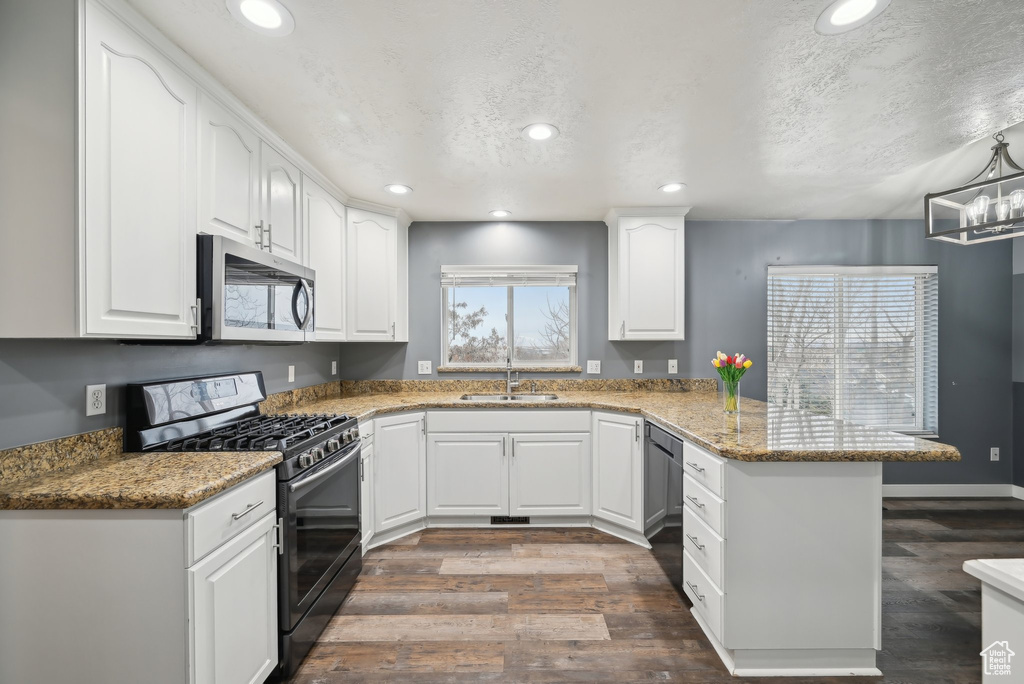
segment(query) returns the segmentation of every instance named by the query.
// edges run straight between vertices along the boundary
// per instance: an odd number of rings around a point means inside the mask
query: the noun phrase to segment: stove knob
[[[312,464],[311,456],[308,454],[301,454],[298,459],[298,464],[300,468],[306,468]]]
[[[356,438],[356,429],[350,429],[345,432],[345,437],[346,443],[352,443]]]
[[[317,462],[321,461],[324,457],[324,449],[320,447],[316,447],[310,450],[310,456],[313,462]]]
[[[338,439],[329,439],[326,444],[326,449],[327,453],[332,453],[338,451],[342,445]]]

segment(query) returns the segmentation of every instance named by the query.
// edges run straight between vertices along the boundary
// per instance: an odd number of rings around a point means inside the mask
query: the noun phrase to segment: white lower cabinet
[[[551,434],[511,434],[512,452],[510,467],[509,511],[513,516],[530,516],[591,515],[591,435],[584,433],[555,433]]]
[[[189,639],[191,645],[190,684],[226,684],[230,683],[261,684],[278,664],[276,514],[272,512],[190,568],[188,574],[190,600]]]
[[[643,491],[643,477],[641,435],[643,418],[597,411],[593,413],[593,516],[634,532],[644,532]]]
[[[365,437],[361,449],[361,469],[360,474],[361,480],[360,503],[361,509],[360,513],[361,519],[360,527],[363,552],[365,553],[372,538],[375,530],[374,501],[374,447],[371,434],[368,440]]]
[[[422,519],[426,515],[425,413],[415,413],[374,419],[374,533],[380,533]]]
[[[509,511],[509,473],[507,461],[507,435],[488,433],[448,434],[430,434],[427,439],[427,513],[433,516],[488,516],[507,515]]]

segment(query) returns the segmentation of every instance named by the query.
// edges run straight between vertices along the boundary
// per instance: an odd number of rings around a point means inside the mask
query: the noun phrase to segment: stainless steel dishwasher
[[[683,440],[658,427],[646,422],[644,453],[644,525],[645,535],[655,549],[656,557],[660,556],[659,548],[671,548],[669,555],[663,559],[662,565],[677,587],[682,587],[682,556],[683,552],[681,528],[683,493]]]

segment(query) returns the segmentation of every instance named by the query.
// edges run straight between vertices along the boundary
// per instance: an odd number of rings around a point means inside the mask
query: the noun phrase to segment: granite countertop
[[[782,410],[760,401],[742,397],[740,414],[725,416],[717,393],[702,391],[558,391],[559,400],[544,402],[469,402],[460,400],[461,390],[354,394],[321,399],[290,408],[284,412],[348,414],[363,420],[377,415],[423,409],[551,409],[584,408],[634,413],[723,457],[744,461],[874,461],[895,462],[960,461],[960,452],[954,447],[929,440],[883,431],[800,411]]]
[[[196,504],[274,466],[282,460],[281,452],[231,452],[206,452],[118,454],[109,455],[68,468],[37,476],[0,482],[0,510],[23,509],[184,509]]]

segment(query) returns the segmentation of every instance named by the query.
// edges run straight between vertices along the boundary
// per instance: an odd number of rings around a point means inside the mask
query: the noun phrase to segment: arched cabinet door
[[[196,87],[190,80],[134,32],[104,10],[88,2],[86,6],[85,59],[83,203],[81,281],[81,323],[83,335],[109,337],[194,338],[196,297],[195,261],[196,239]]]
[[[345,341],[345,301],[344,290],[346,210],[342,204],[319,185],[307,177],[302,176],[304,233],[307,243],[308,264],[315,272],[314,294],[315,300],[315,328],[317,341]]]
[[[397,218],[349,207],[348,212],[348,269],[347,340],[352,341],[396,341],[396,332],[399,286],[399,269],[398,249],[399,231]]]
[[[260,141],[255,132],[207,95],[201,93],[199,107],[199,232],[222,235],[251,246],[262,246],[263,232],[259,229],[260,153]]]
[[[630,210],[613,210],[608,219],[610,260],[609,267],[609,340],[684,340],[685,265],[684,260],[684,215],[622,215],[615,212]]]
[[[300,186],[300,174],[299,169],[274,148],[261,140],[260,152],[261,158],[261,216],[264,231],[263,243],[274,254],[305,265],[302,246]]]

